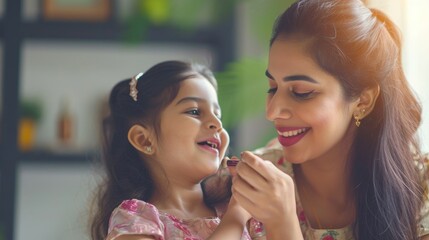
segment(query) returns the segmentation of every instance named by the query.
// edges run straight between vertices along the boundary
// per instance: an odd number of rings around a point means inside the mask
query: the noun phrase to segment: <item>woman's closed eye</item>
[[[272,87],[274,88],[269,88],[267,92],[267,93],[271,95],[275,93],[277,91],[277,87]]]
[[[292,89],[290,89],[291,95],[295,98],[302,100],[308,99],[308,98],[312,97],[312,95],[315,91],[316,90],[303,91],[299,91]],[[277,87],[272,87],[274,88],[269,88],[267,92],[270,95],[272,95],[276,93],[278,89]]]
[[[314,90],[302,92],[299,92],[292,90],[291,93],[295,98],[302,99],[302,100],[310,98],[314,92]]]

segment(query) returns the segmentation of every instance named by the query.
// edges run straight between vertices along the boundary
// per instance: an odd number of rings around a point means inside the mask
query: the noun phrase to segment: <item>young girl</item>
[[[232,199],[225,213],[221,205],[214,206],[204,203],[213,201],[205,198],[200,184],[204,178],[217,172],[229,142],[229,138],[221,122],[221,110],[218,103],[216,89],[216,80],[208,69],[200,65],[176,61],[168,61],[157,64],[144,73],[118,83],[112,90],[109,101],[111,115],[104,121],[105,133],[105,180],[99,192],[96,215],[92,223],[92,240],[170,239],[251,239],[245,227],[250,216]]]

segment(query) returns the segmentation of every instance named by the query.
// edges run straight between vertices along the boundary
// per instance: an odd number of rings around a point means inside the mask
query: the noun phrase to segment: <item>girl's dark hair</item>
[[[207,79],[217,90],[217,83],[211,71],[202,65],[176,61],[166,61],[155,65],[148,70],[137,80],[137,101],[134,101],[130,95],[130,79],[126,79],[115,85],[111,91],[109,100],[110,114],[103,122],[104,144],[103,161],[105,172],[104,180],[100,185],[94,203],[95,210],[91,222],[91,235],[93,240],[104,240],[107,234],[110,215],[114,209],[124,200],[133,198],[148,201],[154,189],[152,178],[144,160],[134,147],[130,144],[127,137],[129,128],[135,124],[139,124],[153,128],[158,137],[160,122],[160,114],[177,95],[182,81],[191,78],[199,76]]]
[[[349,100],[356,99],[364,89],[380,86],[380,94],[371,113],[364,119],[358,129],[354,144],[354,153],[350,156],[353,172],[350,181],[356,188],[357,201],[356,218],[354,225],[354,234],[356,239],[375,240],[406,240],[417,239],[418,216],[423,200],[423,186],[413,158],[415,149],[420,156],[416,133],[421,121],[421,107],[409,86],[403,71],[401,60],[401,39],[397,28],[387,16],[378,10],[368,8],[359,0],[301,0],[296,2],[279,17],[274,27],[271,43],[280,38],[285,39],[291,37],[309,41],[307,50],[316,62],[326,71],[337,78],[342,86],[345,98]]]

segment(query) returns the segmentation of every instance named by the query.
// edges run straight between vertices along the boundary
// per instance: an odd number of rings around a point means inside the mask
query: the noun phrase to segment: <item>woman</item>
[[[268,239],[375,239],[380,240],[429,239],[429,232],[426,218],[427,213],[422,160],[415,134],[421,120],[421,108],[407,82],[401,63],[401,41],[395,25],[380,11],[368,8],[359,0],[299,0],[284,12],[276,21],[270,45],[269,61],[266,73],[269,87],[266,105],[266,116],[274,125],[278,133],[278,141],[265,148],[242,154],[242,161],[237,165],[232,190],[234,198],[253,216],[264,224]]]

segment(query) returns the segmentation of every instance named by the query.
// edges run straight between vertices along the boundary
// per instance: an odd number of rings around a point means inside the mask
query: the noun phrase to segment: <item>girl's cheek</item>
[[[222,130],[221,135],[220,133],[220,138],[222,146],[221,152],[219,152],[223,155],[221,157],[223,158],[227,148],[228,148],[230,139],[228,134],[226,130]]]

